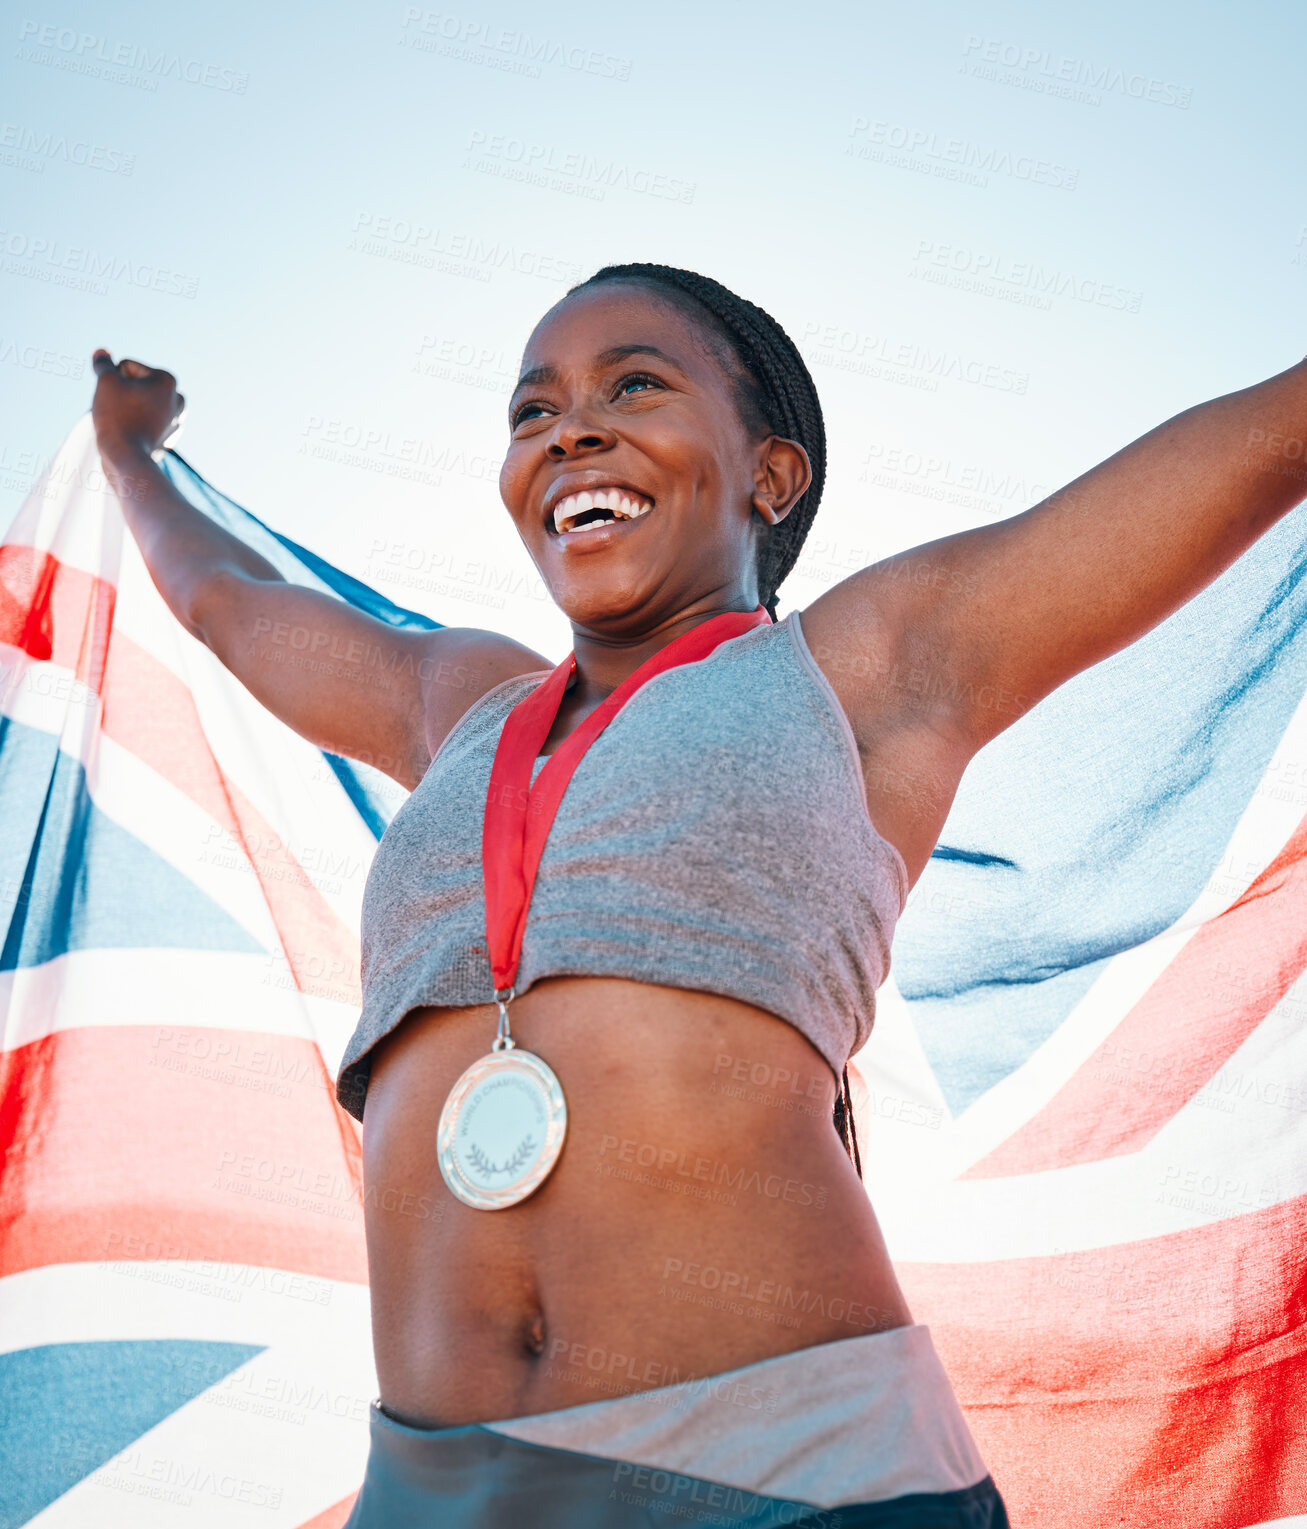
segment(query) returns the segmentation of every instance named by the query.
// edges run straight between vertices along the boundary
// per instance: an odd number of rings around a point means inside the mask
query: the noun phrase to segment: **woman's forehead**
[[[603,358],[613,359],[620,352],[651,351],[689,371],[700,370],[706,361],[721,367],[725,363],[718,346],[710,344],[702,326],[672,298],[639,281],[614,281],[582,289],[568,295],[546,313],[529,336],[522,357],[522,372],[561,365],[596,364]]]

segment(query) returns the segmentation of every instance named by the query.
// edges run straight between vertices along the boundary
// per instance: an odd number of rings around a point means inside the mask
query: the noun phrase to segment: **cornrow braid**
[[[807,490],[779,524],[769,528],[760,546],[757,569],[760,601],[775,621],[777,589],[795,565],[819,504],[826,473],[826,439],[822,412],[813,380],[796,346],[779,323],[766,312],[713,279],[689,270],[653,263],[638,262],[603,267],[573,290],[612,280],[638,280],[657,286],[680,300],[698,319],[706,316],[712,328],[726,341],[744,371],[745,391],[743,414],[749,427],[799,442],[808,455],[813,477]]]

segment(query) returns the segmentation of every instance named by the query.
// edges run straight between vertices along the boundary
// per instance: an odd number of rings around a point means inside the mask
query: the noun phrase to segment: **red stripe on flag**
[[[251,1265],[328,1279],[367,1283],[358,1130],[338,1107],[319,1051],[311,1041],[295,1037],[184,1027],[112,1026],[62,1030],[0,1055],[0,1276],[52,1264],[87,1261],[170,1261]],[[218,1277],[194,1269],[197,1290],[231,1298]],[[298,1297],[315,1299],[310,1285]]]
[[[1128,1154],[1145,1146],[1216,1074],[1307,968],[1307,822],[1304,818],[1281,852],[1228,910],[1200,927],[1105,1041],[1035,1116],[959,1177],[966,1179],[1018,1176]]]
[[[1302,1252],[1307,1196],[1277,1206],[1165,1237],[1059,1256],[967,1264],[895,1264],[916,1320],[928,1326],[986,1462],[1008,1502],[1012,1522],[1036,1529],[1099,1529],[1120,1523],[1139,1529],[1173,1529],[1178,1523],[1228,1529],[1302,1512],[1307,1500],[1307,1259]]]
[[[311,880],[291,850],[240,788],[221,770],[204,733],[192,693],[185,684],[131,639],[120,632],[114,634],[104,683],[103,731],[179,789],[217,821],[243,848],[257,876],[290,969],[300,990],[359,1007],[362,1003],[358,935],[341,920]]]
[[[30,655],[66,667],[103,697],[102,730],[201,806],[241,844],[259,881],[298,989],[359,1007],[362,1002],[357,935],[337,916],[289,848],[256,807],[220,768],[202,728],[192,693],[184,682],[124,633],[111,630],[115,591],[111,584],[61,563],[50,554],[25,545],[0,545],[0,639]]]
[[[297,1529],[341,1529],[346,1522],[358,1496],[358,1489],[341,1501],[300,1525]]]
[[[35,660],[49,661],[72,671],[81,682],[97,692],[101,687],[116,595],[115,586],[89,573],[64,566],[53,555],[25,545],[0,544],[0,641],[22,650]]]

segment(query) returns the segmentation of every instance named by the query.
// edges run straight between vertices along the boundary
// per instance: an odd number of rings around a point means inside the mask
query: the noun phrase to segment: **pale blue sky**
[[[1307,129],[1300,82],[1307,16],[1300,4],[1100,6],[812,4],[593,6],[327,4],[277,11],[242,0],[219,8],[28,1],[4,24],[0,242],[0,518],[11,517],[34,470],[90,400],[91,375],[68,376],[100,344],[176,370],[191,404],[179,447],[201,472],[268,521],[405,603],[447,622],[493,626],[560,654],[567,639],[499,505],[494,472],[506,438],[503,385],[535,320],[577,276],[613,259],[655,259],[702,269],[771,309],[809,355],[828,414],[832,476],[808,550],[781,603],[800,606],[861,562],[1020,509],[1179,409],[1279,371],[1307,353]]]

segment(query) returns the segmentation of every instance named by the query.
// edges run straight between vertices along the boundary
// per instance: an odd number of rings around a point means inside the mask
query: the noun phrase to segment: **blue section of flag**
[[[893,970],[931,1066],[955,1115],[1017,1068],[1056,1030],[1111,958],[1172,926],[1207,885],[1307,686],[1307,522],[1300,513],[1279,522],[1206,590],[1133,645],[1066,683],[988,745],[968,768],[937,847],[895,932]]]
[[[0,799],[5,805],[0,821],[0,972],[39,965],[71,950],[114,948],[180,948],[258,952],[264,947],[188,878],[99,810],[89,795],[83,765],[59,749],[57,737],[0,716]]]
[[[361,779],[352,761],[324,750],[323,757],[337,778],[364,822],[379,842],[387,825],[387,819],[377,802],[374,793],[370,791]]]
[[[264,1350],[258,1345],[183,1340],[82,1342],[48,1345],[0,1355],[0,1529],[17,1529],[172,1413]],[[128,1492],[136,1482],[145,1491],[153,1479],[151,1461],[124,1462],[122,1470]]]
[[[289,538],[277,532],[208,483],[176,452],[166,451],[159,462],[163,472],[189,502],[267,559],[289,582],[330,593],[395,628],[441,629],[441,623],[397,604]],[[370,766],[324,752],[326,760],[374,836],[379,840],[392,814],[384,793],[378,789],[378,773]]]

